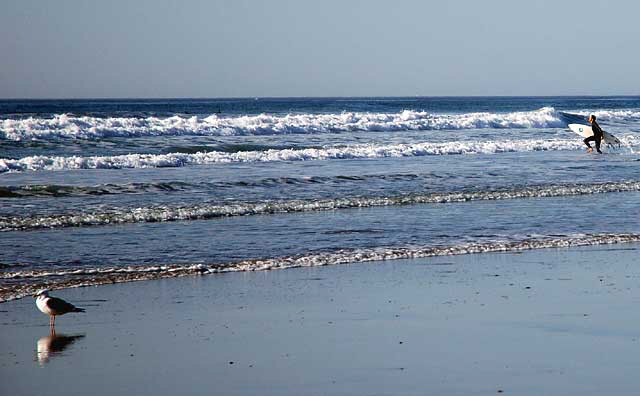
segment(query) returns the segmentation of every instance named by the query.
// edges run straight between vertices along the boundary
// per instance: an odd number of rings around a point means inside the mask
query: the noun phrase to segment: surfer
[[[601,141],[603,137],[603,132],[602,130],[596,121],[596,115],[589,115],[588,121],[592,126],[593,136],[587,137],[583,141],[588,147],[587,151],[592,153],[593,149],[589,142],[594,140],[596,148],[598,153],[602,153],[600,149]]]

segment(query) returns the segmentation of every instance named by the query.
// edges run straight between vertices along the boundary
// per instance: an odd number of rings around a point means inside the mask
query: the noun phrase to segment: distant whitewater
[[[559,128],[567,126],[560,113],[550,106],[533,111],[501,113],[479,112],[463,114],[435,114],[423,111],[407,110],[395,113],[344,112],[336,114],[298,114],[276,115],[265,114],[228,117],[213,115],[202,116],[140,117],[96,117],[59,114],[44,118],[12,118],[0,120],[0,138],[14,140],[71,138],[87,140],[114,137],[179,136],[236,136],[333,133],[362,131],[387,132],[407,130],[440,130],[530,128]],[[595,111],[601,121],[640,121],[640,111],[625,110],[621,111]],[[590,113],[582,111],[577,113],[584,115]]]
[[[55,171],[75,169],[108,169],[176,167],[222,163],[294,161],[397,157],[410,157],[432,155],[478,154],[492,154],[504,152],[518,152],[560,150],[574,150],[582,147],[580,142],[573,140],[552,139],[544,140],[536,139],[532,140],[476,141],[467,142],[459,141],[440,143],[425,143],[386,145],[353,145],[345,147],[270,150],[262,151],[250,151],[234,153],[215,152],[155,154],[135,154],[115,156],[66,157],[52,156],[32,156],[16,160],[0,159],[0,173],[11,171],[31,171],[46,170]]]
[[[60,114],[47,118],[6,119],[0,121],[0,137],[10,140],[69,138],[78,139],[96,139],[110,137],[134,137],[190,135],[210,136],[253,135],[306,134],[371,131],[433,130],[488,128],[554,128],[565,126],[554,108],[543,108],[538,111],[501,113],[437,114],[411,110],[394,113],[345,112],[337,114],[291,114],[279,116],[266,114],[234,117],[222,117],[217,115],[201,116],[143,117],[95,117]]]

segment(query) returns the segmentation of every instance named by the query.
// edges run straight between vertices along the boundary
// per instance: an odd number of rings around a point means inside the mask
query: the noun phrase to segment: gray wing
[[[51,297],[53,298],[48,299],[46,303],[47,305],[55,314],[60,315],[76,310],[75,306],[59,298]]]

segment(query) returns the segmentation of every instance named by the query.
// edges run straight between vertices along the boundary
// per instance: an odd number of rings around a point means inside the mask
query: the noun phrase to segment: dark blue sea
[[[409,97],[405,98],[285,98],[121,100],[0,100],[0,302],[40,290],[177,276],[191,276],[230,271],[259,270],[460,254],[640,241],[640,97]],[[604,155],[587,153],[581,139],[567,128],[568,123],[586,123],[588,114],[596,115],[602,128],[622,141],[619,147],[603,147]]]

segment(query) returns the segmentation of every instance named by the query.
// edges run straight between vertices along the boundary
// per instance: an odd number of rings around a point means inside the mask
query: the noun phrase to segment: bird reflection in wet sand
[[[84,334],[71,335],[57,334],[52,330],[49,336],[42,337],[37,342],[37,359],[40,365],[44,365],[52,358],[61,354],[74,343],[85,336]]]
[[[33,296],[36,298],[36,304],[39,310],[50,316],[50,327],[54,334],[55,321],[55,317],[72,312],[84,312],[84,309],[76,307],[72,304],[65,301],[59,298],[49,296],[49,290],[42,290]]]

